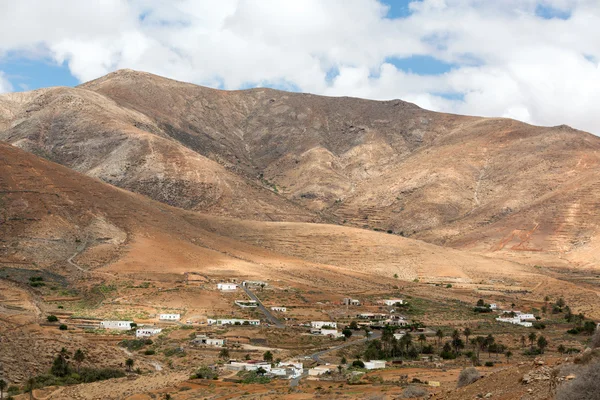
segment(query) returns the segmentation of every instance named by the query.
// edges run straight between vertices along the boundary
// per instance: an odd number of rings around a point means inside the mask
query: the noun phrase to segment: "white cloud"
[[[401,98],[435,110],[485,116],[504,116],[544,125],[567,124],[600,134],[600,121],[595,116],[595,106],[600,103],[600,3],[595,0],[426,0],[410,3],[411,16],[399,19],[386,18],[388,7],[374,0],[306,0],[298,2],[274,0],[173,1],[155,0],[105,0],[101,2],[22,0],[14,3],[0,2],[0,53],[14,51],[51,57],[58,62],[66,61],[73,75],[84,82],[119,68],[133,68],[191,82],[234,88],[250,85],[291,85],[303,91],[332,95],[348,95],[379,99]],[[390,60],[412,55],[429,56],[453,65],[452,70],[440,75],[420,75],[397,69]],[[570,15],[568,19],[543,19],[535,14],[540,7]],[[458,93],[462,96],[440,97],[439,93]],[[6,81],[0,78],[0,90],[7,90]],[[338,71],[332,80],[331,71]]]
[[[3,71],[0,71],[0,93],[9,92],[13,90],[11,83],[8,80],[5,75]]]

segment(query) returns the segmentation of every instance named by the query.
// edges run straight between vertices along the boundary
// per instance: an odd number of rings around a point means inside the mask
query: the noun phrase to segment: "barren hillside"
[[[220,91],[124,69],[73,89],[57,88],[27,93],[0,96],[0,139],[104,181],[180,208],[245,219],[285,221],[324,221],[386,231],[443,245],[489,251],[589,252],[599,223],[596,208],[600,140],[595,136],[563,126],[551,128],[537,127],[506,119],[489,119],[434,113],[399,100],[381,102],[349,98],[334,98],[264,89],[240,91]]]

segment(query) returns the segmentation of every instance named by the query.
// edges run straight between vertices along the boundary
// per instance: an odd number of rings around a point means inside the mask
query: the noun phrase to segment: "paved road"
[[[267,309],[264,306],[258,298],[246,285],[241,285],[242,288],[251,299],[257,302],[259,308],[263,313],[269,322],[278,328],[283,328],[286,326],[279,320]]]
[[[363,343],[369,340],[377,339],[381,337],[381,332],[373,332],[367,339],[366,337],[362,339],[351,341],[347,341],[340,345],[315,353],[309,356],[314,360],[319,363],[325,363],[320,357],[328,353],[347,347],[357,344]]]

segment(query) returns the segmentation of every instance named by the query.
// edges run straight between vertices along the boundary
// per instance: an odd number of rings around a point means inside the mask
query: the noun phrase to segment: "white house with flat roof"
[[[404,300],[402,299],[385,299],[381,302],[387,306],[394,306],[397,304],[404,304]]]
[[[164,321],[179,321],[181,317],[181,315],[179,314],[159,314],[159,320]]]
[[[154,336],[159,334],[162,330],[161,328],[149,327],[141,327],[143,328],[138,328],[136,331],[136,338],[141,338]]]
[[[262,361],[251,360],[243,362],[236,361],[232,361],[228,364],[225,365],[225,369],[233,371],[255,371],[259,369],[259,368],[263,368],[265,371],[270,372],[272,367],[270,363]]]
[[[217,285],[217,289],[223,291],[232,291],[237,290],[238,286],[239,288],[238,284],[234,283],[218,283]]]
[[[320,329],[324,327],[325,326],[326,327],[337,328],[337,323],[332,321],[312,321],[311,324],[311,328],[316,329]]]
[[[197,334],[194,340],[191,341],[195,344],[217,347],[222,347],[226,344],[226,339],[222,338],[211,338],[204,334]]]
[[[370,360],[372,361],[368,361],[364,362],[365,368],[366,369],[372,370],[373,369],[384,369],[386,366],[386,361],[384,360]]]
[[[260,325],[260,320],[244,319],[231,318],[215,319],[209,319],[211,318],[207,319],[207,324],[210,325],[250,325],[255,326]]]
[[[271,307],[272,312],[273,311],[280,312],[285,312],[283,313],[287,312],[287,308],[286,307],[282,307],[274,306],[275,307]]]
[[[234,303],[240,307],[243,308],[255,308],[259,305],[258,304],[255,300],[235,300]]]
[[[119,330],[130,330],[131,328],[131,324],[135,322],[131,321],[101,321],[100,324],[100,328],[104,329]]]

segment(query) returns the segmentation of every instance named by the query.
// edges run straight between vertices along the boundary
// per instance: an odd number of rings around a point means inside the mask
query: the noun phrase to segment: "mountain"
[[[156,276],[165,277],[193,273],[278,279],[337,287],[353,287],[363,289],[395,274],[401,279],[410,280],[417,278],[475,280],[483,276],[503,276],[510,270],[517,276],[529,276],[534,270],[515,263],[500,261],[397,236],[360,229],[325,224],[249,221],[212,216],[171,207],[139,195],[112,186],[6,144],[0,143],[0,260],[5,264],[48,270],[73,280],[82,274],[101,271],[132,276]],[[497,265],[503,265],[503,271],[494,271]]]
[[[265,89],[220,91],[130,70],[121,70],[75,88],[54,88],[25,93],[0,96],[0,139],[90,176],[179,208],[236,218],[271,221],[328,222],[386,231],[442,245],[491,252],[591,252],[598,225],[598,177],[600,138],[565,126],[548,128],[533,126],[507,119],[468,117],[431,112],[400,100],[382,101],[327,97]]]

